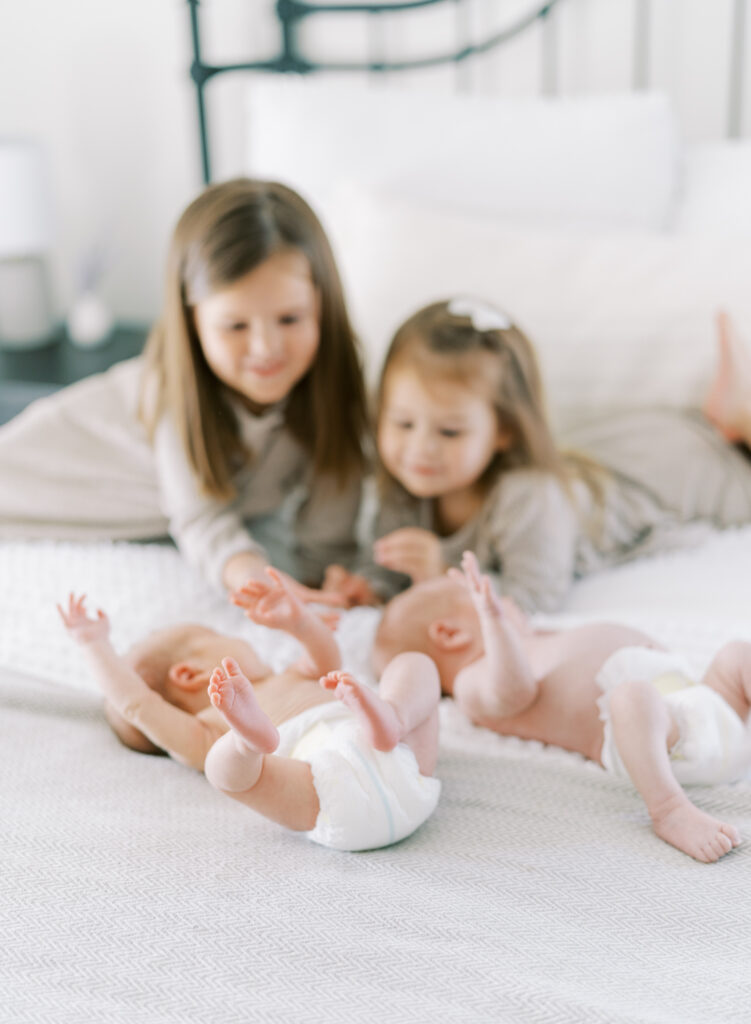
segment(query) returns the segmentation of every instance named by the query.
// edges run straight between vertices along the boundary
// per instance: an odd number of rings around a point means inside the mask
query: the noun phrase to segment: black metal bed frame
[[[240,63],[208,64],[202,58],[199,0],[186,0],[190,10],[193,57],[190,72],[196,91],[203,178],[207,185],[211,179],[205,88],[211,79],[226,72],[248,71],[306,74],[317,72],[401,72],[462,63],[475,56],[488,53],[528,30],[537,23],[550,24],[549,14],[562,0],[551,0],[536,3],[531,11],[503,30],[492,34],[482,41],[468,44],[459,39],[455,50],[410,60],[391,61],[384,58],[357,62],[328,62],[313,59],[302,53],[299,30],[302,23],[318,15],[370,15],[376,25],[379,18],[443,4],[460,9],[466,0],[396,0],[392,2],[373,2],[329,3],[304,0],[276,0],[274,9],[280,26],[280,47],[276,55],[271,58]],[[743,75],[747,5],[750,0],[733,0],[733,8],[729,63],[729,92],[727,133],[729,137],[740,136],[742,120]],[[633,85],[636,90],[648,87],[650,0],[636,0],[634,39]],[[548,42],[546,53],[550,69],[544,91],[555,92],[554,48]]]

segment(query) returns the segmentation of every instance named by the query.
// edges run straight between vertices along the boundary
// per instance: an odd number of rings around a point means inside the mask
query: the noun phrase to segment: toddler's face
[[[425,383],[413,369],[396,367],[388,373],[385,383],[383,403],[378,426],[378,449],[385,468],[415,497],[434,497],[461,492],[476,483],[495,455],[505,444],[499,432],[495,411],[488,400],[463,383],[442,377]]]
[[[216,376],[245,399],[251,409],[258,411],[285,398],[310,368],[316,355],[319,343],[320,301],[307,258],[298,250],[285,250],[273,255],[243,277],[196,304],[194,311],[196,328],[206,360]]]

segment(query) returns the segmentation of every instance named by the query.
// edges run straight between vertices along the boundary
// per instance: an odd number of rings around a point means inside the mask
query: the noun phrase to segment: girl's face
[[[477,482],[497,452],[508,446],[508,438],[499,431],[496,415],[492,403],[463,383],[443,376],[425,382],[414,369],[397,367],[387,373],[382,408],[378,426],[378,451],[385,467],[411,495],[423,498],[454,494],[470,488]]]
[[[310,265],[305,255],[296,250],[285,250],[274,254],[241,278],[197,303],[194,308],[195,324],[205,358],[216,376],[245,399],[250,408],[258,411],[285,398],[310,368],[318,350],[320,331],[320,297],[312,279]]]

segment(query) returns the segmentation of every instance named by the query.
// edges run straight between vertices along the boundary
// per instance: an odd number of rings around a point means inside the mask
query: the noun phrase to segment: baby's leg
[[[713,689],[732,707],[744,722],[748,720],[751,707],[751,644],[743,641],[732,641],[721,648],[711,663],[702,681],[704,685]]]
[[[741,441],[751,445],[751,352],[747,349],[727,314],[722,312],[717,317],[718,337],[718,364],[716,374],[703,407],[704,414],[730,442]]]
[[[386,667],[380,680],[378,694],[356,682],[348,673],[334,671],[321,679],[321,684],[331,690],[358,715],[373,747],[379,750],[391,750],[400,742],[406,743],[413,751],[422,774],[431,775],[435,768],[438,750],[438,705],[440,698],[440,681],[436,666],[428,656],[415,652],[407,652],[397,656]]]
[[[209,691],[212,704],[223,714],[231,729],[213,745],[207,756],[204,769],[208,781],[216,788],[268,818],[291,829],[307,831],[313,828],[319,811],[319,805],[309,765],[304,762],[271,755],[278,745],[279,737],[276,728],[257,703],[252,686],[233,659],[226,657],[212,675]]]
[[[610,711],[614,737],[621,758],[636,788],[644,800],[656,834],[667,842],[698,860],[705,862],[715,861],[740,843],[740,836],[733,826],[722,822],[701,811],[691,803],[672,773],[668,751],[678,738],[678,729],[668,707],[651,683],[636,682],[620,684],[611,694]]]

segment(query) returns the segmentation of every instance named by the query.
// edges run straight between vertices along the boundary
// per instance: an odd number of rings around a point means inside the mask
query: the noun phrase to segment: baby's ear
[[[169,682],[179,689],[185,692],[196,692],[206,685],[206,674],[202,668],[189,662],[181,662],[171,665],[167,673]]]
[[[440,650],[446,653],[462,651],[474,641],[471,634],[459,621],[446,618],[435,620],[429,624],[427,632],[430,639]]]

